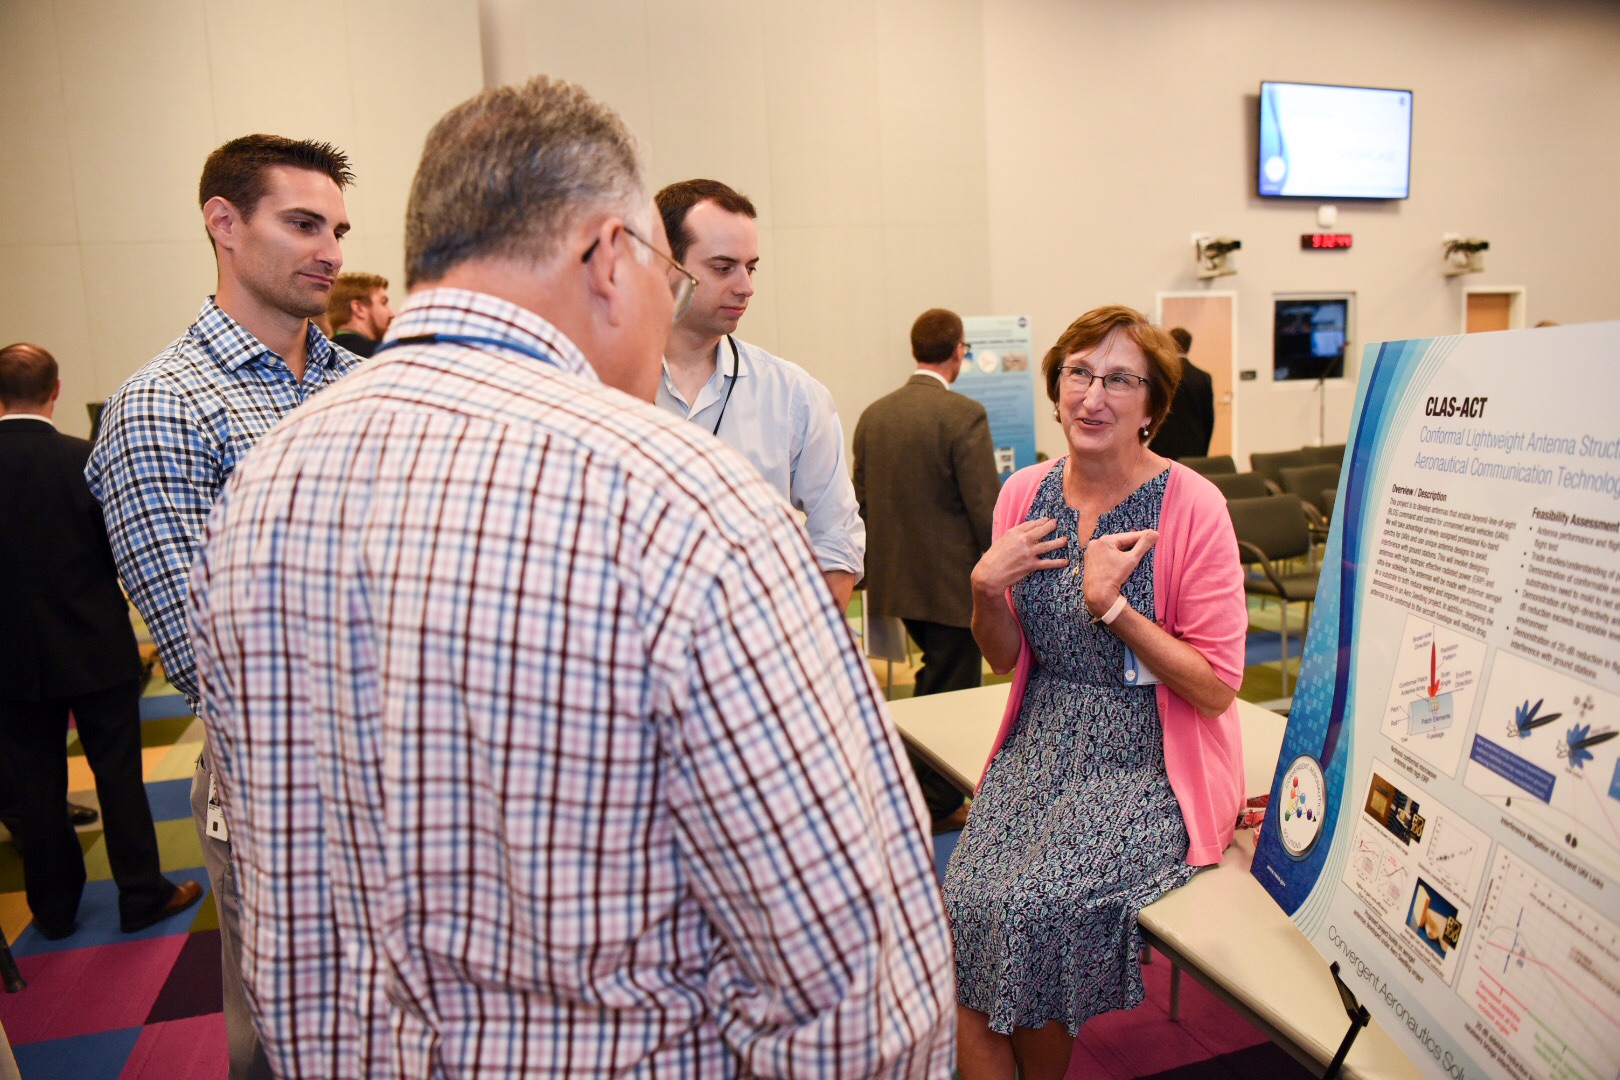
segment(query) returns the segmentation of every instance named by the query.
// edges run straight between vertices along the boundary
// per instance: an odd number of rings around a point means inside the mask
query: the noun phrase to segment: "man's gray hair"
[[[573,84],[539,75],[524,85],[489,89],[451,110],[429,131],[406,209],[406,287],[438,281],[457,265],[473,258],[495,256],[543,263],[554,257],[564,236],[582,215],[595,211],[650,218],[650,206],[635,140],[618,115]]]

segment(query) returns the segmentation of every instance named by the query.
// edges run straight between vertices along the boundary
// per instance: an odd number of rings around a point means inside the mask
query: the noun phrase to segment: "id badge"
[[[205,830],[208,837],[223,843],[229,843],[229,832],[218,796],[217,781],[210,770]]]
[[[1159,677],[1137,658],[1129,646],[1125,646],[1122,677],[1126,686],[1136,686],[1155,685],[1161,682]]]

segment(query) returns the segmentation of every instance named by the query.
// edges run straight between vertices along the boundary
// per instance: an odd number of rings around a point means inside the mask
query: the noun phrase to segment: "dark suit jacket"
[[[105,689],[138,678],[140,662],[125,597],[120,590],[100,508],[82,475],[91,446],[84,440],[60,434],[44,420],[16,419],[0,421],[0,582],[0,651],[5,670],[0,697],[25,701],[69,697]]]
[[[1189,457],[1207,456],[1214,427],[1214,403],[1212,379],[1209,374],[1182,357],[1182,376],[1168,416],[1149,446],[1152,451],[1173,460]]]
[[[373,354],[379,342],[356,332],[345,329],[336,332],[331,339],[333,343],[361,357],[370,358]]]
[[[859,508],[868,530],[866,562],[867,599],[873,613],[963,627],[971,624],[972,602],[970,573],[990,543],[992,514],[1000,489],[986,412],[980,403],[950,390],[932,376],[919,372],[898,390],[874,402],[859,418],[854,435],[854,481]]]

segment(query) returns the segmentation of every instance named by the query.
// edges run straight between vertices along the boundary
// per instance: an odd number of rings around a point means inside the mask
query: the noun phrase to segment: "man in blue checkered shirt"
[[[349,228],[342,190],[354,181],[345,154],[330,145],[259,134],[236,139],[215,150],[204,165],[198,198],[218,266],[218,287],[185,333],[127,380],[108,402],[85,476],[103,509],[119,575],[151,632],[170,682],[197,708],[199,695],[184,609],[188,573],[215,497],[244,454],[285,415],[359,364],[357,357],[331,344],[310,320],[324,312],[343,258],[339,243]],[[232,1077],[269,1076],[243,997],[237,959],[237,900],[226,821],[213,794],[205,747],[193,780],[192,803],[220,921],[226,1020]]]

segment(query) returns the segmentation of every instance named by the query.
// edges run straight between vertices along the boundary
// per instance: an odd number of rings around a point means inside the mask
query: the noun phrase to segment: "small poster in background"
[[[1620,1074],[1620,422],[1620,322],[1368,345],[1311,626],[1270,804],[1253,865],[1255,875],[1405,1052],[1432,1078],[1612,1078]]]
[[[1035,464],[1034,396],[1040,358],[1034,355],[1029,320],[1026,316],[968,316],[963,319],[969,353],[953,389],[982,403],[987,411],[998,472],[1003,483],[1016,469]]]

